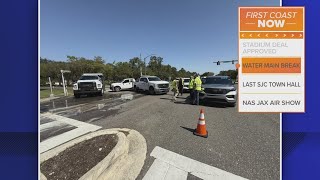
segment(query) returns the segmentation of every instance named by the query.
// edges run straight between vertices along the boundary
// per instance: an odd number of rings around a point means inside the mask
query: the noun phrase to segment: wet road
[[[56,99],[51,100],[40,104],[40,113],[46,113],[48,112],[52,113],[84,122],[91,123],[100,119],[116,115],[121,107],[122,109],[122,104],[144,96],[144,94],[140,94],[130,91],[122,91],[120,92],[108,92],[103,96],[91,96],[78,98],[70,97],[63,97]],[[43,117],[41,117],[40,122],[41,127],[40,134],[40,143],[46,140],[64,133],[72,130],[76,128],[76,127],[69,124],[59,122],[55,120]]]
[[[145,95],[141,93],[137,93],[130,91],[123,91],[119,92],[108,92],[103,96],[91,96],[78,98],[70,97],[64,97],[46,102],[40,104],[40,113],[50,112],[53,113],[74,119],[87,122],[91,122],[108,116],[117,114],[118,110],[121,108],[121,104],[125,103],[132,100],[133,100],[141,97]]]

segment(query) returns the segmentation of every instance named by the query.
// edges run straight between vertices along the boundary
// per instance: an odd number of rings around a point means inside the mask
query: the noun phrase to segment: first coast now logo
[[[268,28],[277,27],[284,27],[285,25],[286,19],[296,18],[298,12],[256,12],[248,11],[246,14],[245,18],[253,18],[257,19],[257,23],[258,27],[270,27]]]
[[[303,13],[301,8],[276,9],[272,8],[268,9],[254,8],[244,8],[240,10],[241,21],[240,26],[240,31],[271,31],[269,30],[276,31],[303,31]]]

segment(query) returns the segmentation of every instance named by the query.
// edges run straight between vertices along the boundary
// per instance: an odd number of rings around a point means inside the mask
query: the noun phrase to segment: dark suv
[[[202,85],[203,91],[200,96],[201,101],[207,101],[225,103],[232,107],[236,106],[237,91],[230,77],[228,76],[209,76],[205,78],[202,78]]]

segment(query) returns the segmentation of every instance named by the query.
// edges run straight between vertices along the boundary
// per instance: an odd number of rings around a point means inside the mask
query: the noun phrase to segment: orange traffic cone
[[[204,112],[202,108],[200,111],[200,115],[199,120],[197,126],[197,127],[193,133],[195,135],[207,138],[208,137],[208,133],[206,129],[205,121],[204,116]]]

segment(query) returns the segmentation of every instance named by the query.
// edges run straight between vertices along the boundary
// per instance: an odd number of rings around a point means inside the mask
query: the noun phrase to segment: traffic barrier
[[[206,138],[208,137],[208,130],[207,132],[206,127],[204,115],[204,110],[202,109],[201,108],[200,113],[199,120],[197,126],[197,127],[193,133],[195,135],[200,136]]]

